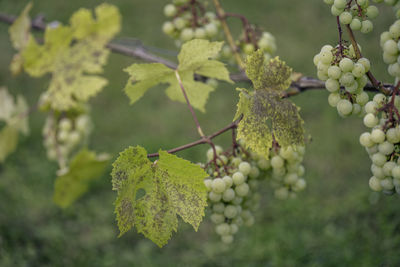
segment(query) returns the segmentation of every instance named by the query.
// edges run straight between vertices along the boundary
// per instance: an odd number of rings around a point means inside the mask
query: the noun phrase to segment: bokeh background
[[[112,206],[116,195],[111,189],[110,166],[106,174],[93,183],[89,192],[69,209],[61,210],[52,203],[52,193],[57,165],[47,161],[42,143],[41,129],[45,116],[37,111],[30,117],[31,135],[22,139],[17,150],[0,168],[0,266],[400,266],[400,200],[398,196],[388,196],[372,193],[368,186],[370,160],[358,141],[359,135],[365,130],[360,118],[341,119],[327,103],[328,92],[320,90],[307,92],[292,98],[301,108],[307,131],[312,137],[305,157],[307,189],[294,200],[282,201],[276,200],[269,189],[263,190],[263,202],[256,216],[256,224],[250,228],[242,227],[232,246],[222,246],[206,218],[197,233],[183,223],[168,245],[161,249],[132,230],[119,239]],[[122,90],[127,78],[122,69],[135,61],[131,58],[112,54],[104,74],[109,80],[109,85],[91,103],[95,127],[90,146],[93,150],[110,152],[115,158],[126,146],[140,144],[150,151],[156,151],[160,148],[168,149],[198,139],[185,105],[168,100],[161,87],[150,90],[141,101],[131,107]],[[334,44],[337,40],[335,20],[322,0],[253,0],[249,1],[232,0],[221,2],[227,11],[248,15],[249,19],[277,37],[278,54],[297,71],[310,76],[317,76],[311,59],[324,44]],[[123,17],[123,27],[119,37],[133,37],[142,40],[145,45],[175,51],[174,43],[161,33],[161,26],[165,19],[161,10],[168,1],[154,0],[116,0],[109,2],[119,7]],[[33,106],[39,95],[48,85],[49,77],[34,79],[23,74],[13,79],[7,68],[14,52],[8,37],[8,25],[0,24],[0,85],[7,86],[13,94],[22,93]],[[200,122],[209,134],[229,123],[233,116],[237,99],[236,86],[221,84],[217,91],[211,94],[207,114],[199,114]],[[390,81],[381,58],[378,35],[394,21],[392,9],[382,7],[381,14],[374,22],[374,32],[365,36],[356,33],[365,54],[373,63],[372,70],[380,80]],[[80,7],[93,8],[103,1],[87,0],[54,1],[42,0],[35,2],[32,15],[43,13],[48,21],[56,20],[66,23],[70,15]],[[17,15],[28,1],[0,0],[0,11]],[[193,161],[204,161],[207,147],[203,145],[178,154]],[[230,137],[229,133],[215,140],[223,146],[228,146]],[[240,24],[233,21],[232,26],[237,28]]]

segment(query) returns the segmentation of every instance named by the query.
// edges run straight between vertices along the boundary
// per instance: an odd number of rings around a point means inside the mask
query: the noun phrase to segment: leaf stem
[[[193,108],[186,93],[186,91],[183,85],[183,83],[179,74],[178,70],[175,70],[175,73],[176,77],[181,89],[187,104],[197,128],[197,130],[199,134],[201,137],[205,137],[205,136],[204,132],[203,132],[197,117]]]
[[[230,47],[233,52],[236,61],[241,69],[245,69],[245,65],[238,51],[238,47],[236,45],[228,25],[227,25],[225,12],[220,3],[219,0],[213,0],[214,5],[216,9],[217,15],[220,21],[225,34],[225,36]]]

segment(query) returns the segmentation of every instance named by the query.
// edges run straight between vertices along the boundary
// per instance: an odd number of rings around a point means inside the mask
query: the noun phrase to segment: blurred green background
[[[63,211],[52,203],[52,193],[57,165],[47,161],[42,143],[41,130],[45,115],[37,112],[30,117],[31,135],[21,140],[17,152],[10,156],[4,165],[0,165],[0,266],[400,266],[400,200],[398,196],[387,196],[371,193],[368,186],[370,159],[357,141],[364,128],[360,118],[340,119],[335,110],[327,105],[327,91],[320,90],[307,92],[291,99],[301,107],[308,133],[314,138],[307,148],[305,163],[308,188],[294,200],[280,201],[275,199],[269,190],[263,191],[264,198],[254,226],[241,228],[233,245],[224,247],[213,232],[212,224],[206,219],[196,234],[188,225],[181,223],[180,230],[162,250],[132,230],[119,239],[112,206],[116,195],[111,189],[109,170],[93,184],[90,191],[72,207]],[[104,74],[109,80],[109,85],[91,102],[95,127],[90,147],[98,151],[109,151],[114,157],[127,146],[140,144],[152,153],[161,148],[168,149],[198,139],[185,105],[168,100],[161,88],[153,88],[143,99],[133,106],[129,106],[128,99],[122,91],[127,78],[122,69],[132,63],[134,59],[112,54]],[[226,10],[248,16],[251,20],[276,36],[278,45],[278,54],[297,71],[313,77],[316,73],[311,59],[324,44],[334,44],[337,40],[335,20],[322,0],[255,0],[249,1],[231,0],[222,2]],[[123,27],[119,37],[137,37],[149,46],[175,49],[172,41],[162,34],[161,26],[164,21],[162,10],[167,1],[155,0],[115,0],[110,2],[119,7],[123,17]],[[13,94],[21,93],[27,96],[29,103],[33,105],[48,84],[49,77],[34,79],[23,74],[14,79],[9,73],[8,66],[14,52],[8,38],[7,25],[0,24],[0,85],[7,86]],[[200,122],[209,134],[229,123],[233,116],[237,99],[235,87],[223,84],[211,96],[206,114],[199,114]],[[393,22],[394,15],[391,9],[382,7],[381,14],[374,22],[374,32],[365,36],[356,35],[365,54],[373,63],[372,70],[380,80],[390,81],[383,63],[379,46],[379,34]],[[81,7],[93,8],[103,1],[59,1],[41,0],[34,3],[32,15],[43,13],[49,21],[58,20],[65,23],[73,12]],[[28,1],[0,0],[0,12],[18,14]],[[207,147],[203,145],[178,154],[193,161],[204,161]],[[215,140],[226,147],[231,139],[228,134]],[[240,24],[233,22],[233,28]]]

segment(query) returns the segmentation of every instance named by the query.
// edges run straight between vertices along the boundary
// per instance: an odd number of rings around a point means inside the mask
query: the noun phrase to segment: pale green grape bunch
[[[162,27],[163,32],[170,37],[176,40],[176,45],[179,47],[185,42],[195,39],[203,39],[214,40],[219,34],[221,25],[215,13],[211,11],[205,11],[204,1],[200,0],[197,0],[195,4],[188,0],[181,0],[179,1],[174,1],[168,4],[164,7],[164,14],[169,20],[164,23]],[[195,11],[195,15],[192,13]]]
[[[370,5],[370,0],[354,0],[350,1],[346,0],[324,0],[325,4],[331,5],[331,11],[332,15],[339,17],[339,22],[345,25],[349,25],[352,30],[359,30],[363,33],[370,33],[373,29],[373,24],[371,20],[375,18],[379,15],[379,11],[377,7],[373,5]],[[378,0],[374,2],[379,2]]]
[[[259,49],[263,51],[266,62],[268,62],[277,51],[276,39],[271,33],[267,32],[259,32],[255,30],[255,37],[254,35],[255,40],[246,40],[244,32],[241,38],[236,44],[239,49],[240,55],[244,59],[250,54],[255,51]],[[235,58],[234,58],[232,49],[226,44],[222,49],[220,56],[222,60],[226,61],[231,64],[235,64]]]
[[[50,113],[46,120],[43,130],[44,145],[47,151],[47,157],[51,160],[58,161],[60,166],[61,170],[65,169],[72,152],[75,152],[80,147],[87,142],[87,140],[92,128],[92,123],[88,113],[83,113],[77,114],[73,113],[69,114],[62,114]]]
[[[303,191],[306,187],[306,182],[304,178],[305,173],[305,169],[302,164],[305,152],[305,146],[299,146],[296,147],[292,146],[284,147],[275,146],[271,151],[271,155],[269,159],[265,159],[265,157],[259,157],[257,162],[260,169],[264,172],[266,172],[265,175],[271,179],[271,184],[275,191],[274,192],[276,198],[281,199],[295,198],[298,192]]]
[[[362,115],[364,105],[368,102],[369,98],[368,94],[364,92],[364,88],[368,82],[366,74],[370,69],[370,61],[366,58],[357,59],[353,46],[351,45],[347,47],[343,45],[340,49],[338,45],[335,49],[330,45],[324,45],[319,54],[315,55],[314,59],[314,63],[317,68],[317,75],[320,80],[325,81],[325,87],[330,93],[328,100],[329,105],[337,108],[338,114],[342,117],[347,117],[353,114],[356,115]]]
[[[380,44],[383,50],[383,59],[385,63],[389,65],[388,68],[388,73],[392,76],[396,78],[400,78],[400,40],[399,42],[400,34],[400,20],[396,20],[390,27],[388,31],[382,33],[380,39]]]
[[[366,150],[369,155],[372,162],[371,171],[373,175],[369,181],[370,188],[374,191],[382,191],[388,194],[392,194],[396,192],[400,194],[400,130],[398,119],[395,114],[389,114],[393,112],[384,108],[391,103],[392,97],[388,97],[382,94],[378,94],[365,106],[366,114],[364,118],[364,125],[372,130],[361,134],[360,139],[360,143]],[[399,110],[400,106],[400,97],[396,95],[393,103],[395,109]]]
[[[234,237],[241,225],[249,226],[253,225],[255,220],[253,213],[259,206],[260,194],[256,192],[259,187],[260,170],[257,166],[257,162],[253,160],[250,155],[245,153],[239,148],[235,154],[224,152],[221,147],[216,146],[217,160],[217,166],[218,170],[211,164],[214,159],[214,152],[211,148],[207,153],[207,162],[206,171],[211,175],[204,182],[208,190],[208,194],[209,206],[212,214],[210,218],[214,225],[216,233],[220,236],[223,243],[229,244],[234,241]]]

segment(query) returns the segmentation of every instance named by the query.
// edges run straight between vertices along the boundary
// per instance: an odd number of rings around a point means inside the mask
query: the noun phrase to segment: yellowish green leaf
[[[196,231],[204,215],[204,210],[206,205],[207,191],[202,180],[208,176],[203,169],[196,165],[163,151],[159,152],[160,156],[159,160],[153,163],[147,159],[147,151],[141,147],[130,147],[121,153],[118,159],[114,162],[112,174],[113,189],[118,191],[118,196],[115,204],[118,224],[121,235],[135,226],[138,232],[143,234],[148,238],[161,247],[166,244],[171,237],[173,231],[177,231],[178,221],[177,214],[186,222],[190,223]]]
[[[4,162],[4,161],[7,157],[9,155],[15,151],[17,146],[18,140],[18,131],[14,128],[10,126],[6,125],[8,126],[3,127],[0,132],[0,162]]]

